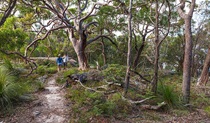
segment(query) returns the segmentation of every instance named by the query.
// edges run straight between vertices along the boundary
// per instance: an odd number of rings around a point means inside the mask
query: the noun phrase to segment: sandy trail
[[[34,118],[32,122],[39,123],[67,123],[68,121],[68,113],[64,95],[65,95],[64,90],[56,84],[56,77],[58,76],[53,76],[48,79],[47,82],[45,89],[46,90],[38,94],[39,99],[39,103],[37,103],[37,106],[33,107],[33,114]]]

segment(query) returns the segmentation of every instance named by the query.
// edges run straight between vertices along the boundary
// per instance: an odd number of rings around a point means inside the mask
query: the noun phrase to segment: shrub
[[[72,68],[68,70],[63,73],[65,78],[66,77],[69,75],[71,75],[79,72],[80,71],[76,68]]]
[[[114,82],[120,82],[124,81],[125,71],[126,73],[126,67],[118,64],[112,64],[108,65],[108,69],[107,67],[106,69],[102,71],[103,76],[107,77],[106,78],[106,80]]]
[[[57,67],[55,65],[54,67],[50,67],[46,69],[46,72],[49,74],[55,74],[57,71]]]
[[[15,76],[19,76],[21,72],[21,69],[19,68],[15,68],[12,64],[8,59],[4,59],[4,64],[0,67],[5,67],[5,70],[6,68],[9,72],[10,70],[10,74]]]
[[[113,102],[116,106],[114,112],[116,114],[126,114],[132,110],[132,107],[127,101],[123,100],[120,93],[116,93],[112,95],[109,99],[109,101]]]
[[[9,70],[4,68],[4,67],[1,66],[0,69],[0,107],[3,108],[7,108],[11,106],[12,102],[13,101],[19,99],[16,97],[18,97],[23,94],[26,90],[25,86],[18,83],[15,83],[15,76],[11,75]]]
[[[37,62],[36,62],[38,65],[49,66],[49,67],[55,64],[55,62],[48,60],[37,60]]]
[[[44,75],[46,72],[46,67],[44,66],[38,66],[37,70],[36,68],[36,73],[40,75]]]
[[[157,91],[161,99],[166,102],[169,106],[177,106],[179,102],[179,97],[178,95],[174,90],[173,86],[169,85],[164,85],[163,83],[159,83],[161,84],[158,84],[158,89]]]
[[[204,110],[208,115],[209,117],[210,115],[210,106],[207,106]]]

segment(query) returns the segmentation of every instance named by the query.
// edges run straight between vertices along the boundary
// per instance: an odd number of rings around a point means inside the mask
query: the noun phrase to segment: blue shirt
[[[60,57],[58,57],[56,61],[56,62],[58,65],[62,65],[63,61],[64,60]]]

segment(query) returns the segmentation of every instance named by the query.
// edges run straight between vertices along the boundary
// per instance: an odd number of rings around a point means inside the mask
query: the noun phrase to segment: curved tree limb
[[[83,8],[81,8],[81,6],[80,7],[81,9],[81,13],[82,12],[87,8],[88,0],[85,0],[85,4]],[[80,4],[79,5],[82,5]]]
[[[168,25],[166,26],[168,26],[166,34],[164,34],[164,36],[158,43],[159,46],[163,41],[163,39],[164,41],[167,36],[168,36],[171,24],[170,22],[171,18],[171,11],[170,4],[168,0],[166,0],[167,5],[169,9],[168,20]]]
[[[4,13],[3,16],[0,21],[0,26],[2,26],[11,13],[15,6],[17,2],[17,0],[10,0],[9,2],[9,6],[8,7]]]
[[[29,74],[26,75],[26,77],[32,74],[33,72],[37,67],[36,63],[33,61],[24,56],[18,52],[11,52],[1,49],[0,48],[0,52],[1,52],[7,55],[16,55],[23,59],[28,63],[29,63],[31,70],[29,73]],[[35,68],[33,66],[34,64]],[[32,64],[33,64],[33,65],[32,66]]]
[[[25,57],[27,57],[27,53],[30,47],[32,46],[37,42],[41,40],[44,40],[51,32],[59,29],[66,28],[66,26],[58,26],[60,27],[53,28],[47,31],[45,35],[43,37],[39,38],[38,38],[33,41],[26,47],[25,52]]]
[[[114,46],[118,47],[116,43],[109,37],[106,35],[98,35],[100,36],[95,36],[97,37],[90,39],[91,40],[87,41],[87,45],[90,44],[95,41],[98,40],[98,39],[103,37],[108,39],[113,45],[114,43]]]
[[[184,10],[185,4],[185,0],[180,0],[180,7],[179,5],[177,12],[178,10],[178,12],[181,17],[182,18],[186,18],[186,15],[183,10]]]
[[[98,22],[93,21],[95,22],[91,22],[85,25],[84,30],[88,30],[86,29],[92,25],[97,26],[96,24],[98,24]]]

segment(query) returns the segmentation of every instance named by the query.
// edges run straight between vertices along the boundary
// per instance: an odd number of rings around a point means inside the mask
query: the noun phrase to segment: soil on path
[[[57,74],[56,74],[49,78],[48,78],[46,82],[47,82],[44,90],[37,93],[35,93],[35,95],[37,98],[37,99],[30,103],[24,104],[20,106],[22,107],[17,107],[14,112],[15,113],[2,119],[1,117],[0,119],[0,123],[68,123],[69,118],[67,117],[69,116],[68,111],[69,108],[66,102],[65,95],[65,90],[56,84],[56,80]]]

